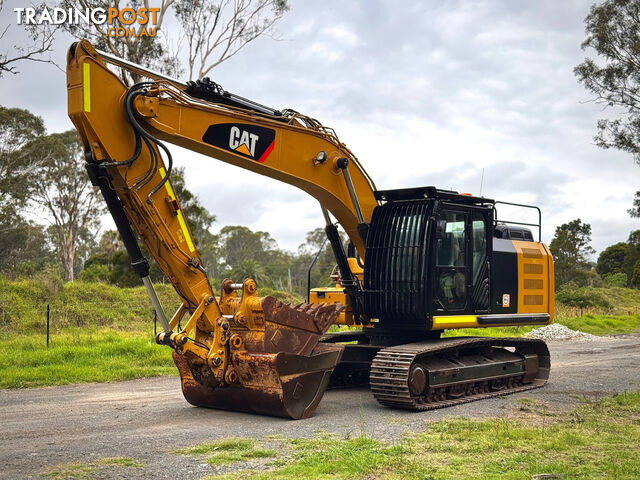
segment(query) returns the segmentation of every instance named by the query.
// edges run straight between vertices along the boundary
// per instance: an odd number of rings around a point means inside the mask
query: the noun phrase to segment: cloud
[[[576,81],[572,68],[583,60],[584,19],[592,2],[579,0],[522,2],[500,1],[418,1],[397,2],[328,0],[322,3],[295,2],[278,26],[283,42],[261,37],[236,56],[215,69],[210,76],[228,90],[276,108],[292,107],[333,127],[353,151],[381,189],[426,185],[477,193],[484,168],[483,194],[497,199],[538,204],[543,209],[543,238],[549,242],[555,227],[578,217],[593,226],[593,246],[598,250],[625,238],[640,225],[626,214],[638,185],[639,172],[630,155],[593,146],[596,120],[611,113],[588,101],[590,96]],[[244,223],[256,229],[269,230],[283,248],[293,249],[304,240],[304,232],[322,224],[316,201],[296,189],[246,171],[176,148],[176,162],[187,166],[187,183],[218,218],[218,226]],[[43,116],[50,132],[68,128],[64,76],[45,64],[22,64],[22,75],[1,78],[0,104],[25,107]],[[63,63],[67,44],[61,42],[55,54]]]

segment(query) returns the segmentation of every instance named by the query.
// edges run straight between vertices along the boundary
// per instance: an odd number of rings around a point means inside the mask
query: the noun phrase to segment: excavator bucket
[[[331,374],[341,358],[344,346],[318,343],[321,337],[344,308],[340,305],[301,304],[293,307],[282,303],[273,297],[266,297],[261,300],[264,317],[264,329],[256,330],[232,328],[233,334],[242,339],[231,344],[229,371],[234,372],[224,386],[220,387],[208,380],[201,366],[188,355],[174,351],[173,358],[180,373],[183,393],[188,402],[197,406],[277,416],[295,419],[307,418],[314,412],[328,385]]]

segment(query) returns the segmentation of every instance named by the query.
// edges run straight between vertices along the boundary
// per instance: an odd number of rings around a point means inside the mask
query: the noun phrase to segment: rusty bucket
[[[180,373],[183,393],[186,400],[196,406],[277,416],[295,419],[307,418],[313,414],[325,391],[334,368],[340,361],[344,347],[340,345],[319,343],[320,339],[344,307],[337,305],[316,305],[304,304],[293,307],[282,303],[272,297],[265,297],[262,301],[264,316],[264,329],[259,331],[234,330],[242,339],[241,348],[230,350],[230,366],[234,372],[233,381],[219,387],[207,382],[201,365],[194,363],[190,357],[174,351],[173,358]]]

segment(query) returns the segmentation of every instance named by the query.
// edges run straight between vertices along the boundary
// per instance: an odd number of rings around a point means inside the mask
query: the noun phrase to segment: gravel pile
[[[564,340],[589,341],[594,341],[600,338],[596,336],[579,331],[572,330],[565,326],[557,323],[532,330],[532,331],[526,334],[527,337],[545,340]]]

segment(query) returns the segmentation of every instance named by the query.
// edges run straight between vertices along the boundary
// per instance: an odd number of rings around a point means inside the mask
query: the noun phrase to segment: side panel
[[[518,312],[518,294],[519,290],[518,277],[518,256],[513,242],[509,240],[493,238],[493,263],[491,271],[492,299],[491,312],[497,314],[509,314]]]
[[[543,244],[535,242],[519,241],[512,241],[517,252],[518,272],[518,292],[517,313],[547,313],[551,315],[553,311],[552,296],[549,289],[553,288],[550,269],[552,262],[547,250]]]
[[[555,310],[555,278],[553,258],[551,253],[548,247],[544,244],[542,244],[547,254],[548,264],[548,286],[549,304],[549,308],[550,322],[552,322],[554,318]]]

